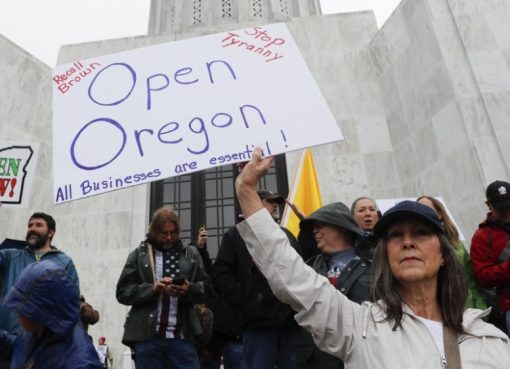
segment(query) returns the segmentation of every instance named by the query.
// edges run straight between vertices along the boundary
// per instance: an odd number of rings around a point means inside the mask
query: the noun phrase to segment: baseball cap
[[[486,198],[487,200],[493,208],[499,210],[505,208],[510,207],[510,183],[501,180],[497,180],[488,185],[486,192]]]
[[[268,190],[258,190],[257,193],[261,200],[265,200],[277,203],[278,204],[282,204],[286,201],[282,195],[274,193]]]
[[[400,202],[385,212],[376,224],[374,228],[374,232],[377,236],[382,237],[385,235],[389,227],[399,220],[407,218],[416,218],[422,221],[431,227],[435,232],[444,234],[444,229],[441,221],[435,212],[435,211],[428,207],[417,202],[408,200]]]

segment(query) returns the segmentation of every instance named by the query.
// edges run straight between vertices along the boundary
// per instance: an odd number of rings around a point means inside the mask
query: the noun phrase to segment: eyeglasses
[[[172,236],[174,237],[178,235],[178,231],[174,230],[175,231],[158,231],[158,232],[160,235],[165,237]]]

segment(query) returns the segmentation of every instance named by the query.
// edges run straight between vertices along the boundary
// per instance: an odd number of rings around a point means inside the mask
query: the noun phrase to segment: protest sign
[[[35,173],[35,166],[39,145],[34,143],[16,143],[0,142],[0,203],[4,206],[9,206],[28,207],[32,184]]]
[[[338,126],[285,24],[275,24],[157,45],[58,66],[53,70],[53,126],[54,202],[60,203],[109,191],[222,165],[249,160],[254,146],[261,146],[266,156],[341,140],[342,136]]]

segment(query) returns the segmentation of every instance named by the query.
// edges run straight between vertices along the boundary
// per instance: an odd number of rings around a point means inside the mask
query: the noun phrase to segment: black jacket
[[[357,240],[356,247],[356,254],[359,256],[369,260],[373,260],[373,256],[378,242],[378,238],[375,234],[371,233],[372,234],[365,234]]]
[[[293,327],[297,326],[293,318],[294,313],[289,306],[278,301],[272,292],[266,280],[256,267],[236,227],[232,227],[224,233],[213,269],[213,281],[217,291],[229,304],[242,310],[242,330],[249,330],[279,327]],[[294,236],[287,229],[281,228],[287,235],[292,247],[299,252],[299,246]]]
[[[242,332],[241,331],[242,309],[232,305],[227,302],[224,297],[217,293],[216,293],[214,297],[208,301],[207,304],[214,313],[213,329],[215,337],[214,337],[213,341],[218,340],[217,334],[221,335],[223,340],[229,340],[240,341]],[[206,246],[198,249],[203,260],[206,272],[213,278],[213,265]],[[214,345],[219,342],[213,342],[210,344]]]
[[[356,255],[341,272],[337,280],[335,287],[352,301],[361,303],[370,299],[371,279],[371,261]],[[314,343],[310,333],[301,328],[296,340],[296,350],[298,365],[298,369],[313,369],[317,368],[326,369],[339,369],[343,368],[343,364],[341,360],[333,356],[319,350]],[[306,263],[321,275],[326,276],[329,269],[329,258],[322,254],[318,254]]]
[[[356,255],[341,272],[337,280],[335,287],[352,301],[359,303],[370,300],[371,278],[371,261]],[[326,276],[329,269],[329,258],[323,254],[319,254],[307,262],[315,271],[324,276]]]

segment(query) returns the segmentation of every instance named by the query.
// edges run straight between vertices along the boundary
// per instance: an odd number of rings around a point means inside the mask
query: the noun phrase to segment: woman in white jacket
[[[361,305],[351,302],[331,285],[325,277],[319,275],[306,265],[289,245],[286,237],[263,208],[256,192],[256,184],[268,170],[271,159],[261,157],[261,149],[255,149],[251,160],[242,171],[236,182],[236,191],[246,220],[237,226],[255,262],[268,281],[276,296],[295,310],[297,322],[310,331],[319,348],[343,360],[346,368],[386,368],[461,369],[488,368],[501,369],[510,364],[510,340],[504,333],[480,319],[489,312],[472,309],[463,310],[467,293],[463,275],[452,248],[445,239],[438,216],[425,206],[412,202],[404,202],[389,210],[379,221],[375,230],[382,238],[374,257],[374,303],[365,302]]]

